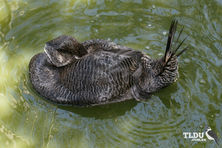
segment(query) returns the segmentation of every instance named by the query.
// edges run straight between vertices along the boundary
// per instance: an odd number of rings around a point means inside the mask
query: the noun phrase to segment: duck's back
[[[87,55],[70,65],[65,67],[60,73],[60,80],[62,85],[63,85],[75,94],[79,99],[79,104],[90,104],[88,105],[104,104],[123,101],[123,100],[132,99],[130,89],[133,85],[133,78],[140,65],[140,60],[143,55],[142,53],[134,50],[125,50],[115,49],[106,51],[101,49],[96,51]]]

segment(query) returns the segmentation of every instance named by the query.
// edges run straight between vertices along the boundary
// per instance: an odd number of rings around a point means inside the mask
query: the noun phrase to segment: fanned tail
[[[172,46],[176,31],[177,27],[178,21],[174,19],[171,24],[169,31],[168,37],[167,44],[164,56],[164,63],[167,64],[167,63],[171,58],[172,56],[176,55],[178,57],[185,51],[188,49],[188,46],[186,47],[178,53],[177,52],[178,50],[187,38],[188,36],[183,39],[177,46],[174,50]],[[182,32],[183,32],[183,27],[180,31],[176,41],[177,44],[178,42],[178,41],[180,37]]]
[[[165,52],[164,56],[159,62],[160,66],[161,65],[158,73],[157,74],[157,75],[161,75],[164,71],[166,69],[175,69],[176,65],[168,64],[171,60],[171,63],[175,63],[176,57],[178,57],[184,52],[188,49],[188,46],[183,49],[178,53],[178,51],[182,44],[184,43],[188,36],[183,39],[180,43],[178,42],[181,35],[183,31],[183,27],[180,31],[176,40],[176,43],[177,45],[173,47],[174,37],[175,37],[178,21],[174,19],[171,23],[171,25],[169,31],[167,43]],[[172,58],[173,57],[175,58]]]

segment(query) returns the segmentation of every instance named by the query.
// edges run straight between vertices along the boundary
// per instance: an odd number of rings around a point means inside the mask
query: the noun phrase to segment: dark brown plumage
[[[178,68],[177,57],[187,49],[187,47],[178,54],[177,51],[183,42],[176,48],[173,51],[172,46],[173,38],[175,35],[177,25],[177,21],[174,20],[171,25],[169,33],[165,55],[159,59],[153,59],[141,52],[104,40],[91,40],[80,43],[74,38],[67,36],[61,36],[53,40],[46,43],[45,52],[36,55],[30,60],[29,69],[30,79],[33,86],[38,93],[50,101],[60,104],[83,106],[91,106],[118,102],[134,98],[137,100],[147,99],[151,93],[169,85],[177,80],[178,76]],[[181,31],[178,36],[179,37],[182,31]]]

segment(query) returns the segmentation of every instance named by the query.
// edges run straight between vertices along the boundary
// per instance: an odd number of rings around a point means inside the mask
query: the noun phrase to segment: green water
[[[0,147],[14,147],[18,148],[31,147],[46,147],[50,148],[61,147],[75,148],[110,147],[181,147],[218,147],[214,141],[198,142],[183,138],[183,132],[202,132],[207,124],[213,129],[220,139],[222,138],[222,52],[222,0],[216,0],[152,0],[115,0],[69,0],[65,1],[53,0],[0,0]],[[44,43],[62,34],[72,35],[80,41],[98,38],[103,39],[109,39],[117,43],[143,51],[153,57],[160,57],[165,48],[168,28],[173,17],[178,19],[180,27],[185,26],[183,36],[190,35],[185,44],[190,46],[189,50],[179,58],[180,70],[180,78],[176,83],[156,93],[148,100],[144,102],[130,101],[109,105],[88,108],[66,107],[57,106],[46,101],[32,89],[28,76],[28,64],[32,56],[39,52],[43,52]]]

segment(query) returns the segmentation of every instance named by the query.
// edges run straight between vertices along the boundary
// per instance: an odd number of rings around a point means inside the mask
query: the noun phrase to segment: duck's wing
[[[96,39],[92,40],[89,40],[82,43],[82,44],[88,52],[89,53],[90,53],[100,50],[109,51],[116,52],[120,52],[120,54],[121,54],[127,51],[131,51],[134,49],[125,46],[119,45],[111,41],[100,39]]]

